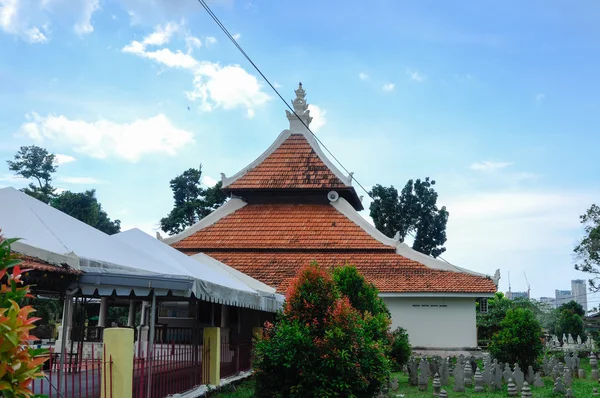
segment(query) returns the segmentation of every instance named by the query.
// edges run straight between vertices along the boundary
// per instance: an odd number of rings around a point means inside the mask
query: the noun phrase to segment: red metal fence
[[[61,370],[61,353],[56,353],[49,351],[49,360],[42,365],[46,377],[32,381],[31,389],[34,394],[43,394],[51,398],[112,398],[112,358],[105,360],[102,358],[95,358],[92,350],[91,358],[86,359],[82,359],[78,353],[66,354],[64,361],[64,368]],[[104,394],[100,393],[104,390]]]
[[[224,378],[236,375],[241,371],[248,371],[251,367],[252,343],[246,343],[235,344],[223,343],[221,345],[221,355],[220,370],[221,378]]]

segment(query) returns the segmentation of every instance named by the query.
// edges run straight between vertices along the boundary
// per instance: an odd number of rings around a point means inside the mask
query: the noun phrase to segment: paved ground
[[[97,371],[95,373],[83,371],[76,374],[74,378],[72,373],[67,373],[67,384],[65,389],[64,383],[59,394],[58,390],[58,378],[56,374],[46,377],[48,378],[38,379],[33,382],[33,391],[37,394],[44,394],[51,398],[100,398],[100,391],[101,385]]]

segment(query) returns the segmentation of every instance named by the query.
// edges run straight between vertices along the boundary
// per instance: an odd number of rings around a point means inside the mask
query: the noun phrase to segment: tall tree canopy
[[[170,186],[173,192],[174,203],[174,207],[167,216],[160,220],[161,229],[165,232],[171,234],[176,234],[193,225],[201,219],[205,217],[225,202],[227,197],[222,190],[222,182],[218,182],[215,186],[207,188],[202,187],[201,181],[202,171],[202,165],[198,169],[190,168],[170,181]]]
[[[120,233],[120,221],[110,219],[95,196],[95,190],[90,190],[80,193],[65,191],[56,196],[55,189],[52,185],[53,175],[57,170],[56,156],[43,148],[35,146],[22,146],[16,155],[14,161],[7,161],[10,170],[19,176],[35,180],[26,187],[21,190],[27,194],[83,222],[108,234]]]
[[[449,215],[445,206],[438,208],[437,203],[438,194],[434,189],[435,182],[428,177],[423,180],[409,180],[400,193],[393,186],[387,187],[375,185],[370,193],[374,200],[370,207],[370,215],[374,221],[376,228],[392,239],[397,234],[402,242],[410,232],[416,234],[413,245],[413,249],[436,258],[447,250],[443,246],[447,239],[446,234],[446,227]]]
[[[98,201],[95,194],[95,190],[88,190],[81,193],[76,193],[69,191],[65,191],[51,200],[51,206],[99,230],[108,234],[114,234],[120,232],[120,220],[111,220]]]
[[[583,238],[575,248],[574,250],[577,260],[575,267],[578,270],[592,274],[593,278],[589,279],[590,289],[594,292],[600,291],[600,287],[597,281],[600,276],[600,206],[593,204],[586,213],[580,216],[580,220],[584,228],[585,234]]]
[[[27,179],[33,179],[36,181],[31,183],[25,188],[22,191],[45,203],[49,203],[54,196],[55,188],[51,185],[53,173],[57,170],[55,155],[50,153],[46,149],[33,145],[31,146],[22,146],[15,155],[13,161],[7,161],[10,171],[13,171],[17,175]]]

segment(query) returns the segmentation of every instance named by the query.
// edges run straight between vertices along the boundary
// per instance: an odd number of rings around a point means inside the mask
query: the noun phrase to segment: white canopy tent
[[[110,236],[13,188],[0,188],[0,226],[5,237],[17,237],[23,239],[12,247],[15,251],[57,265],[66,264],[84,272],[75,290],[86,295],[98,294],[104,296],[115,294],[121,296],[146,296],[150,294],[188,297],[193,296],[208,301],[274,312],[282,305],[283,297],[274,294],[274,290],[251,278],[238,275],[222,264],[213,259],[199,258],[193,259],[138,230],[128,231],[114,236]]]

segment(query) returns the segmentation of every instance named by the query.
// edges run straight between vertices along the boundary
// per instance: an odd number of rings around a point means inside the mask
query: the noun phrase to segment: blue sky
[[[525,270],[535,297],[553,295],[555,289],[570,289],[570,279],[587,277],[573,269],[572,248],[581,234],[577,216],[600,198],[600,175],[598,171],[600,84],[596,71],[600,70],[600,5],[593,1],[576,2],[544,1],[485,3],[475,1],[257,1],[217,0],[208,3],[287,100],[301,80],[315,116],[312,127],[321,139],[366,188],[378,183],[400,187],[410,178],[436,178],[441,202],[450,211],[446,260],[486,273],[502,268],[501,290],[507,290],[509,270],[513,290],[526,290]],[[111,217],[121,219],[125,228],[138,227],[151,233],[173,205],[168,181],[186,168],[202,165],[208,184],[223,172],[230,176],[257,157],[287,125],[283,105],[194,0],[0,0],[0,165],[22,145],[38,144],[62,156],[55,186],[76,191],[93,188]],[[11,176],[6,166],[0,166],[0,186],[24,186],[24,182]]]

